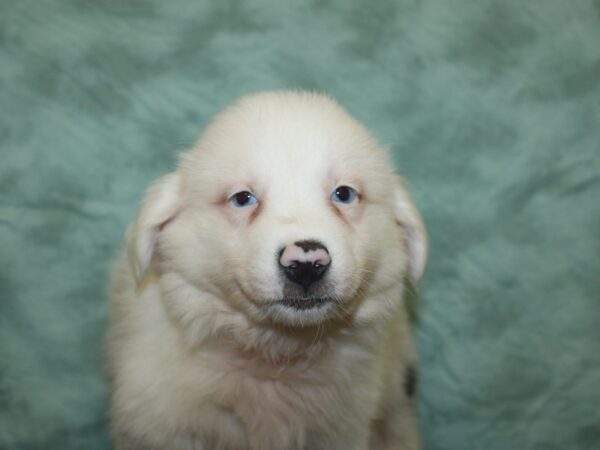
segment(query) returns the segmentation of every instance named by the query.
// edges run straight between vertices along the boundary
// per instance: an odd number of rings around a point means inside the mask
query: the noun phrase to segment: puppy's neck
[[[308,364],[312,364],[328,356],[334,343],[341,338],[340,330],[325,326],[299,329],[281,329],[249,323],[245,328],[230,329],[227,333],[212,337],[209,341],[209,346],[215,349],[220,349],[231,353],[241,360],[254,361],[268,368],[274,369],[280,367]]]

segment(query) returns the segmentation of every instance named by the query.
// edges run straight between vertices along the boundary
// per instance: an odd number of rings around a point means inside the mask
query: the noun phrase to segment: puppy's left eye
[[[251,192],[247,191],[242,191],[232,195],[228,200],[233,206],[240,208],[251,206],[258,202],[257,198]]]
[[[354,189],[348,186],[338,186],[333,192],[331,196],[332,201],[339,203],[349,204],[355,201],[358,197],[358,195]]]

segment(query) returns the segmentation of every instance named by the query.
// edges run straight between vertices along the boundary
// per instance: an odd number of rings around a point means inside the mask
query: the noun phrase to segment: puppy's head
[[[329,98],[309,93],[280,92],[260,94],[243,99],[217,117],[194,147],[183,155],[178,169],[157,182],[149,191],[128,236],[129,253],[136,276],[140,281],[150,266],[159,277],[168,302],[176,303],[180,315],[203,314],[199,303],[211,302],[212,308],[243,314],[247,320],[293,327],[315,325],[338,319],[373,319],[387,312],[400,301],[403,279],[406,274],[416,283],[423,272],[426,258],[426,239],[421,220],[399,179],[391,170],[387,150],[381,147],[366,129]]]

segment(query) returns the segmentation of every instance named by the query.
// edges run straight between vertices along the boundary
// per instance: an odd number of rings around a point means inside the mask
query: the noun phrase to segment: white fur
[[[405,273],[416,283],[423,273],[426,257],[426,240],[422,222],[397,176],[391,172],[388,153],[367,131],[330,98],[303,92],[271,92],[243,98],[216,118],[193,148],[182,155],[179,167],[150,188],[126,237],[126,250],[116,267],[113,278],[108,357],[111,380],[111,421],[117,449],[228,450],[420,449],[413,400],[403,389],[406,366],[417,364],[402,298]],[[324,289],[335,301],[319,309],[295,310],[276,303],[284,294],[285,281],[277,264],[279,248],[307,238],[324,242],[332,259]],[[332,203],[331,192],[342,184],[358,190],[359,200],[351,204]],[[258,199],[258,205],[238,209],[227,199],[239,191],[251,191]]]

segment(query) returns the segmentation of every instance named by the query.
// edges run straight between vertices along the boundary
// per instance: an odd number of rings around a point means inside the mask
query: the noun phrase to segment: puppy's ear
[[[179,194],[180,190],[180,176],[174,172],[164,176],[154,183],[147,191],[135,218],[126,231],[126,248],[129,261],[135,278],[138,284],[142,281],[152,259],[158,239],[160,231],[177,215],[180,204]]]
[[[404,230],[406,238],[406,249],[408,257],[408,274],[412,283],[417,284],[423,274],[427,258],[427,252],[428,246],[426,233],[422,219],[419,213],[413,203],[400,177],[397,177],[394,193],[394,204],[396,221]]]

